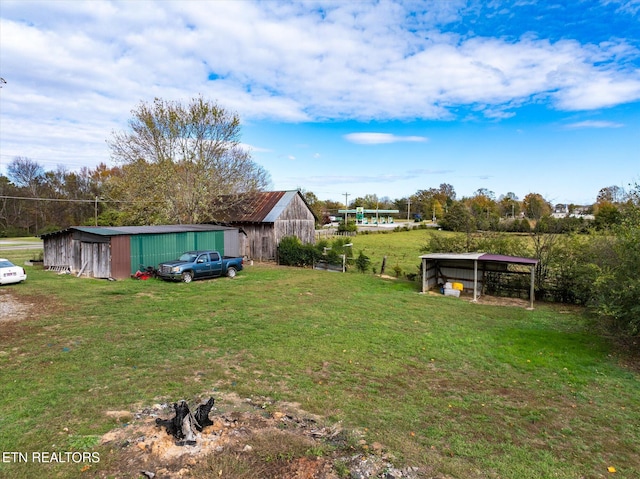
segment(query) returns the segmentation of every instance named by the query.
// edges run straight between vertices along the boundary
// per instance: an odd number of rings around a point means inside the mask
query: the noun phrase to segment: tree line
[[[253,161],[250,152],[240,146],[240,121],[239,116],[202,97],[196,97],[186,103],[156,99],[151,103],[141,102],[133,111],[126,130],[113,132],[108,142],[115,167],[101,163],[96,167],[70,171],[62,165],[48,172],[37,162],[25,157],[15,157],[7,167],[7,176],[0,175],[0,236],[36,235],[74,225],[123,225],[178,224],[216,222],[229,209],[238,206],[242,194],[267,189],[271,185],[269,173]],[[373,194],[355,198],[347,205],[334,201],[320,201],[313,192],[302,192],[321,225],[328,223],[330,216],[342,208],[398,209],[402,218],[429,219],[452,231],[498,230],[529,231],[532,223],[549,215],[553,207],[540,194],[530,193],[520,200],[511,192],[496,198],[492,190],[478,189],[473,196],[457,199],[453,185],[443,183],[439,187],[420,190],[410,196],[393,200]],[[614,186],[601,190],[594,212],[607,224],[619,220],[617,204],[624,198],[624,192]],[[578,205],[566,205],[571,211]]]
[[[496,198],[496,194],[488,189],[480,188],[470,196],[458,199],[454,186],[443,182],[439,187],[420,190],[412,195],[397,199],[392,199],[371,194],[355,198],[346,205],[350,210],[360,206],[366,209],[397,209],[399,219],[408,218],[417,221],[431,221],[446,230],[461,232],[486,231],[499,231],[528,233],[540,222],[545,223],[545,228],[559,232],[584,231],[592,227],[603,229],[620,222],[620,207],[632,198],[632,194],[617,186],[603,187],[599,192],[595,203],[589,205],[567,204],[559,204],[553,205],[540,194],[530,193],[520,200],[515,193],[509,192]],[[336,215],[339,209],[345,208],[345,204],[335,201],[320,201],[313,192],[302,192],[321,224],[329,224],[331,216]]]

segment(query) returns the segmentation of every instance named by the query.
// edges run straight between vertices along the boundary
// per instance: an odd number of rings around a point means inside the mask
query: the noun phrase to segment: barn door
[[[110,251],[108,243],[97,243],[81,242],[81,268],[77,274],[97,278],[108,278],[110,275]]]

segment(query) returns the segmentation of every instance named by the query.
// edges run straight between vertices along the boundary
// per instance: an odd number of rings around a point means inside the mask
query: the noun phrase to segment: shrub
[[[403,270],[401,266],[399,264],[395,264],[397,265],[393,266],[394,273],[396,278],[399,278],[402,274]]]
[[[621,224],[613,229],[614,236],[607,259],[602,266],[603,271],[596,283],[596,310],[602,317],[611,319],[616,333],[625,335],[636,336],[640,335],[640,279],[638,275],[640,268],[640,202],[631,204],[623,211]],[[640,189],[635,190],[640,193]]]
[[[308,266],[312,266],[317,260],[320,255],[316,247],[312,245],[303,245],[300,240],[300,239],[294,236],[290,236],[282,239],[278,247],[278,264],[282,265],[303,267]]]
[[[340,223],[337,230],[339,232],[356,232],[357,230],[357,226],[355,222],[353,221],[347,221],[347,223],[343,222]]]
[[[364,254],[362,250],[360,250],[359,254],[355,261],[356,266],[359,272],[364,273],[368,271],[370,264],[370,258]]]

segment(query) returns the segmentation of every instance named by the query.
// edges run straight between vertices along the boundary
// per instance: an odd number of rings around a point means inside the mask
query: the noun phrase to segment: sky
[[[113,167],[108,142],[115,131],[126,131],[134,109],[155,98],[186,103],[199,95],[240,116],[242,141],[254,161],[270,173],[273,190],[303,189],[322,199],[344,202],[368,195],[397,200],[444,183],[453,185],[459,199],[483,188],[500,195],[539,193],[552,203],[593,204],[600,189],[610,186],[625,188],[640,181],[640,0],[388,1],[351,0],[260,1],[236,0],[126,1],[0,0],[0,133],[0,175],[15,157],[29,158],[51,171],[61,167],[70,172],[104,163]]]

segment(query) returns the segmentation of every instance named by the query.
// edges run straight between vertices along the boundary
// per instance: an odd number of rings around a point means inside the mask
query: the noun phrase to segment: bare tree
[[[40,206],[40,201],[35,199],[39,196],[39,193],[45,180],[45,170],[40,164],[26,157],[15,157],[7,167],[7,176],[23,195],[32,199],[27,201],[30,203],[24,207],[25,215],[19,218],[20,226],[25,228],[29,232],[37,233],[40,227],[43,223],[42,216],[42,209]],[[30,230],[33,225],[33,231]]]
[[[155,99],[152,104],[142,103],[132,112],[133,117],[129,122],[129,132],[114,132],[109,144],[113,159],[123,165],[122,174],[111,186],[111,194],[123,201],[125,215],[129,221],[139,223],[199,223],[215,221],[229,208],[233,207],[242,194],[264,189],[270,182],[269,174],[252,160],[250,154],[240,146],[240,121],[238,116],[199,96],[186,104]]]

